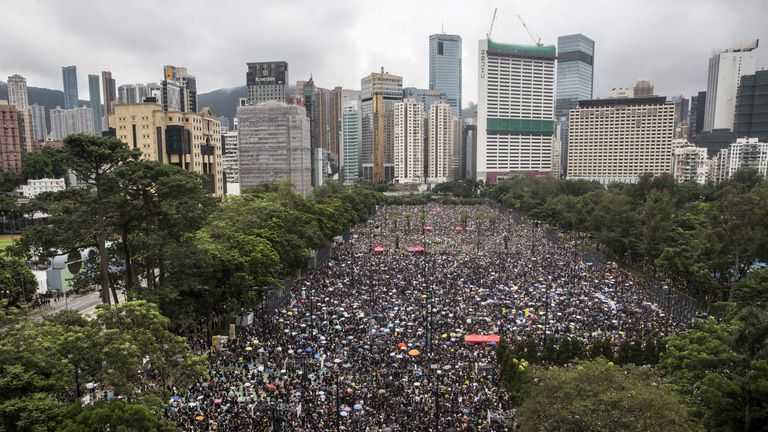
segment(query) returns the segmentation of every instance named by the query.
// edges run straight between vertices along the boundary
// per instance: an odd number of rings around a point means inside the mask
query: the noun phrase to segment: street
[[[29,315],[30,318],[39,319],[44,316],[54,314],[67,309],[76,311],[86,317],[90,317],[94,315],[97,306],[102,303],[100,293],[101,292],[98,291],[79,296],[75,295],[68,296],[66,303],[63,297],[57,302],[51,302],[51,308]],[[125,296],[119,291],[118,296],[121,302],[125,301]]]

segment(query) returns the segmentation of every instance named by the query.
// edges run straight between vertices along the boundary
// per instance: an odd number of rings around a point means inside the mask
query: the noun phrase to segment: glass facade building
[[[453,117],[460,117],[462,104],[462,39],[459,35],[435,34],[429,37],[429,89],[438,90],[446,95],[447,102],[451,105]]]
[[[93,113],[93,118],[94,130],[96,134],[100,134],[103,130],[102,125],[101,97],[100,86],[100,80],[98,75],[88,75],[89,87],[89,97],[91,106]]]
[[[64,101],[65,109],[73,109],[78,107],[78,91],[76,70],[76,66],[68,66],[66,67],[62,67],[63,87],[64,93]]]

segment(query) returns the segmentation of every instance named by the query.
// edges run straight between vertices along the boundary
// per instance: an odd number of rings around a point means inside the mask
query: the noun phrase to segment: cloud
[[[160,81],[164,64],[186,66],[197,78],[199,92],[245,84],[246,61],[287,60],[291,82],[313,76],[319,86],[359,88],[361,77],[382,67],[403,77],[405,86],[428,87],[428,35],[444,30],[463,36],[464,101],[477,100],[477,41],[487,33],[494,7],[499,10],[493,33],[494,40],[512,43],[532,43],[517,17],[518,13],[545,44],[556,44],[557,35],[583,33],[596,41],[595,70],[595,96],[604,96],[611,87],[632,85],[639,77],[654,80],[657,94],[694,94],[706,86],[707,60],[713,49],[724,47],[737,40],[760,38],[768,45],[768,28],[764,25],[768,4],[763,0],[728,1],[702,0],[695,2],[681,0],[633,1],[600,0],[586,1],[529,0],[521,2],[494,0],[390,0],[386,2],[285,0],[277,2],[247,1],[201,1],[170,2],[155,0],[113,1],[85,0],[32,0],[20,2],[1,0],[4,13],[4,32],[14,38],[0,50],[0,78],[16,73],[26,76],[30,86],[61,88],[61,65],[78,65],[80,98],[87,98],[87,75],[110,69],[119,84]],[[764,47],[758,49],[758,64],[767,65],[768,53]]]

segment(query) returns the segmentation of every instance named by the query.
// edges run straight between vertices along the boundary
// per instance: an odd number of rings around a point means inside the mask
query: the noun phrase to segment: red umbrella
[[[414,248],[414,252],[418,254],[423,254],[425,250],[423,247],[419,246],[418,246]]]
[[[266,385],[267,389],[271,390],[269,391],[274,391],[276,390],[276,386],[274,384],[270,383]]]
[[[424,229],[425,232],[432,232],[433,230],[434,229],[430,226],[426,226]]]
[[[380,246],[376,246],[374,249],[374,252],[377,254],[382,254],[385,250],[384,248]]]
[[[465,343],[473,344],[477,344],[485,342],[484,341],[484,337],[480,335],[475,334],[471,334],[469,335],[465,335],[464,340]]]
[[[460,226],[457,226],[454,228],[455,232],[461,232],[465,229],[464,228]]]

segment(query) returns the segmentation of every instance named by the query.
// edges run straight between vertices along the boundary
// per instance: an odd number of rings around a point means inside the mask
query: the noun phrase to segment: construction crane
[[[497,14],[497,8],[495,8],[489,30],[487,34],[487,38],[490,39],[490,38],[493,28]]]
[[[541,42],[541,37],[537,35],[536,37],[528,27],[521,16],[518,14],[517,16],[525,29],[537,47],[540,47],[544,45]]]

